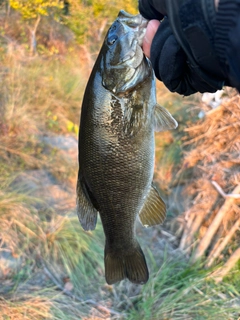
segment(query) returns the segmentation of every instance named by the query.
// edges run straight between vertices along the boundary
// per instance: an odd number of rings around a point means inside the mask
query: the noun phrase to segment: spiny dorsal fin
[[[154,186],[151,186],[151,188],[147,196],[144,204],[139,214],[139,218],[142,224],[142,225],[146,227],[161,224],[165,220],[166,214],[166,206],[164,202],[161,198],[158,192]]]
[[[155,105],[154,116],[154,121],[155,131],[159,131],[158,132],[162,131],[166,131],[168,130],[177,128],[178,124],[177,122],[172,116],[169,112],[168,110],[158,104]]]

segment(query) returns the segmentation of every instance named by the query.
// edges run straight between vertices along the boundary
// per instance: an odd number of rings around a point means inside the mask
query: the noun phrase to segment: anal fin
[[[80,172],[79,175],[77,185],[77,212],[80,223],[84,230],[88,231],[89,230],[94,230],[96,226],[97,220],[97,214],[98,212],[93,203],[97,201],[93,201],[91,195],[89,195],[89,191],[83,177]]]
[[[166,215],[166,206],[164,202],[161,198],[158,192],[154,186],[152,185],[147,196],[144,204],[139,214],[139,218],[142,224],[142,225],[146,227],[155,225],[162,224],[165,219]]]

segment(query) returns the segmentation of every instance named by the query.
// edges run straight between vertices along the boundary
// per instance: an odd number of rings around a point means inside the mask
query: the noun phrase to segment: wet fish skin
[[[106,239],[105,250],[105,272],[106,280],[110,285],[125,278],[134,283],[142,284],[147,282],[149,275],[144,255],[135,237],[135,223],[138,215],[143,225],[150,226],[163,222],[166,212],[165,204],[152,184],[154,165],[154,130],[162,131],[175,128],[177,123],[166,110],[156,103],[155,79],[150,62],[143,54],[141,47],[141,43],[147,23],[140,15],[132,16],[122,11],[109,30],[89,79],[85,92],[82,106],[79,139],[79,170],[77,188],[77,210],[80,223],[85,230],[93,230],[96,225],[98,211],[100,215]]]

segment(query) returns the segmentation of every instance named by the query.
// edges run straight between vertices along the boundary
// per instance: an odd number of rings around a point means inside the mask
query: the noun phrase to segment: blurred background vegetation
[[[133,14],[137,13],[137,0],[116,1],[104,0],[69,0],[65,1],[43,0],[0,0],[0,222],[0,320],[37,319],[161,319],[237,319],[239,315],[239,267],[237,263],[233,274],[217,285],[210,276],[217,266],[205,270],[201,261],[190,265],[186,252],[179,250],[180,225],[175,222],[187,208],[184,202],[184,197],[178,191],[193,173],[184,162],[184,156],[190,147],[183,148],[188,135],[183,130],[193,125],[198,119],[200,96],[196,95],[186,99],[171,93],[159,82],[157,87],[158,101],[173,113],[180,125],[177,131],[156,134],[156,152],[155,181],[169,205],[168,218],[165,225],[146,230],[137,224],[137,234],[147,258],[151,276],[149,282],[143,286],[134,285],[126,281],[110,286],[105,283],[103,260],[104,238],[100,220],[94,232],[84,232],[77,219],[75,209],[75,191],[77,171],[77,138],[81,105],[86,83],[106,32],[121,8]],[[239,245],[236,237],[234,242],[235,250]]]

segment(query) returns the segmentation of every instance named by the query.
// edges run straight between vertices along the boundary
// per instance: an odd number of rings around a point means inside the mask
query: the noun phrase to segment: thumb
[[[144,54],[149,58],[150,58],[150,52],[152,41],[156,32],[157,32],[158,26],[159,28],[160,22],[157,20],[150,20],[147,26],[146,32],[143,40],[143,44],[142,46]]]

